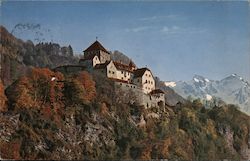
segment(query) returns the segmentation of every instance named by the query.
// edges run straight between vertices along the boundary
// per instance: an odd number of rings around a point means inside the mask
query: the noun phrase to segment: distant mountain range
[[[250,115],[250,86],[248,82],[243,79],[243,78],[236,74],[233,74],[223,79],[218,81],[216,80],[211,80],[199,75],[195,75],[192,80],[188,81],[169,82],[165,82],[165,85],[173,89],[180,95],[185,98],[200,98],[207,101],[213,101],[216,99],[220,99],[230,104],[235,104],[239,106],[241,111],[242,111]]]

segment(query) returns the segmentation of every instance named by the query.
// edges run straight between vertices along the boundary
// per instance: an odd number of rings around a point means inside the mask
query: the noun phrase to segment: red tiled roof
[[[134,72],[134,76],[135,78],[138,77],[142,77],[143,75],[147,70],[151,72],[148,68],[138,68],[140,69],[136,69]]]
[[[125,70],[126,71],[133,72],[131,67],[125,64],[124,64],[117,62],[113,62],[116,68],[120,70]]]
[[[93,44],[91,44],[88,48],[83,51],[85,52],[92,51],[96,51],[101,50],[106,52],[109,53],[101,44],[100,42],[96,40]]]
[[[152,94],[156,94],[161,93],[166,94],[160,89],[157,89],[153,90],[149,93]]]

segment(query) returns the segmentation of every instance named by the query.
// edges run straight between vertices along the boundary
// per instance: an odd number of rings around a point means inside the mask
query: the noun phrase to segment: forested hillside
[[[205,109],[201,103],[197,100],[193,102],[180,103],[175,106],[167,107],[146,109],[135,104],[130,104],[122,101],[122,90],[120,95],[115,95],[113,82],[98,75],[91,75],[85,71],[72,75],[64,75],[60,73],[55,73],[48,69],[34,68],[30,74],[22,77],[6,89],[5,94],[2,88],[0,89],[1,105],[6,108],[1,108],[0,123],[0,157],[6,159],[158,159],[163,158],[167,159],[200,160],[209,159],[213,160],[222,159],[231,159],[235,160],[244,159],[249,159],[249,136],[250,126],[249,117],[241,112],[234,105],[225,105],[221,107],[215,107],[211,109]]]
[[[31,67],[46,67],[53,68],[59,66],[59,65],[74,64],[78,63],[78,58],[73,55],[73,50],[70,45],[66,47],[62,47],[58,44],[54,43],[43,43],[35,44],[31,41],[24,42],[24,41],[15,37],[11,34],[2,26],[0,26],[0,33],[1,37],[0,38],[1,64],[1,73],[0,77],[2,78],[4,85],[10,85],[14,81],[20,76],[24,74],[30,72]]]
[[[250,117],[239,111],[237,106],[222,104],[207,109],[199,100],[186,101],[157,78],[156,83],[157,88],[161,88],[165,93],[167,104],[158,108],[145,108],[135,103],[125,101],[125,97],[133,97],[133,93],[125,95],[122,90],[115,90],[114,82],[101,75],[93,74],[83,71],[72,73],[64,73],[56,72],[50,69],[60,65],[79,63],[74,55],[71,46],[62,47],[54,43],[46,43],[34,44],[30,41],[25,42],[12,36],[5,28],[1,26],[1,71],[0,92],[0,159],[45,159],[52,160],[59,159],[72,160],[89,159],[93,160],[116,159],[167,159],[190,160],[217,160],[221,159],[242,160],[250,160]],[[112,58],[129,64],[130,59],[121,53],[117,51],[112,54]]]

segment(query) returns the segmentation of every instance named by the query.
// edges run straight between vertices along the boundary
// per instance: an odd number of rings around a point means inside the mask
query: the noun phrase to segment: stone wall
[[[165,103],[164,94],[163,97],[157,97],[154,95],[145,94],[141,88],[134,84],[130,84],[121,82],[113,82],[115,83],[115,87],[116,93],[118,96],[122,97],[124,102],[127,103],[135,103],[139,105],[146,107],[144,108],[160,107],[159,102],[164,105]]]
[[[102,51],[100,51],[100,58],[99,58],[101,63],[105,63],[106,61],[110,61],[111,59],[111,57],[109,53]]]

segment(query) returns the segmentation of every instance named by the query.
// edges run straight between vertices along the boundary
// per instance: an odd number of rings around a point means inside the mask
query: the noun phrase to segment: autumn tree
[[[62,90],[64,85],[62,81],[64,78],[62,74],[58,72],[56,72],[56,73],[46,68],[40,69],[42,68],[34,68],[30,77],[31,83],[36,90],[34,90],[34,100],[37,102],[41,101],[43,102],[39,102],[43,105],[47,104],[53,107],[54,108],[60,108],[61,105],[62,107],[62,99],[63,95]]]
[[[11,101],[16,108],[43,108],[47,107],[52,108],[56,110],[61,107],[63,103],[62,100],[63,94],[62,92],[63,84],[62,80],[64,79],[62,74],[57,72],[56,73],[46,68],[33,68],[31,74],[26,76],[24,76],[17,81],[10,89],[9,94],[10,99],[11,97]]]
[[[12,159],[16,160],[20,159],[20,153],[19,155],[21,145],[20,142],[21,141],[15,140],[13,141],[8,142],[0,141],[0,151],[1,157],[5,158],[6,159],[10,159],[14,160]]]
[[[141,160],[150,160],[151,158],[152,147],[150,146],[146,146],[142,151],[140,157]]]
[[[66,83],[65,85],[65,89],[64,91],[66,99],[70,104],[83,104],[91,102],[96,96],[96,92],[95,83],[92,79],[91,75],[85,71],[71,77]]]
[[[0,81],[0,112],[6,112],[7,110],[7,97],[5,96],[4,87],[1,80]]]

